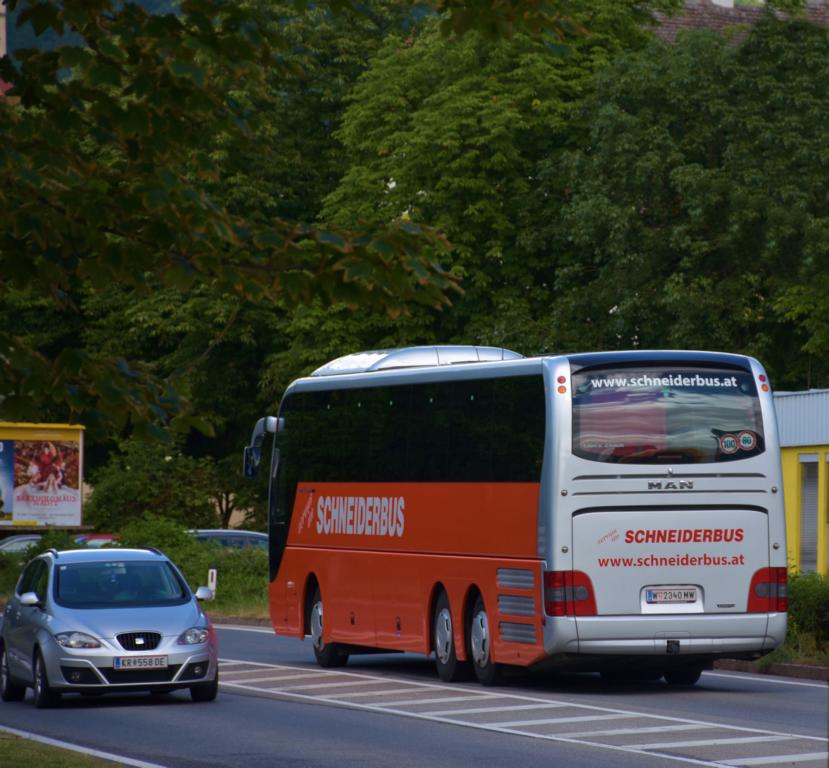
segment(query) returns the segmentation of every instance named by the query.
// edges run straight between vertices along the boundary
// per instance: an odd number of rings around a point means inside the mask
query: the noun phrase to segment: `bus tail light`
[[[783,567],[776,567],[772,568],[762,568],[755,573],[752,579],[749,592],[747,612],[786,612],[788,608],[787,583],[787,569]]]
[[[545,613],[549,616],[585,616],[597,614],[594,591],[591,580],[588,575],[580,571],[544,571],[544,595]]]

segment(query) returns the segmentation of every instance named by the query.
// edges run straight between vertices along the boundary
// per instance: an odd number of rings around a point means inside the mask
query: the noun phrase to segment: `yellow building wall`
[[[802,465],[799,460],[800,454],[818,454],[817,522],[817,571],[825,576],[829,570],[827,563],[827,555],[829,544],[827,540],[827,524],[829,524],[829,461],[829,444],[819,446],[800,446],[783,448],[781,452],[786,520],[788,560],[790,567],[800,569],[801,505],[802,499]]]

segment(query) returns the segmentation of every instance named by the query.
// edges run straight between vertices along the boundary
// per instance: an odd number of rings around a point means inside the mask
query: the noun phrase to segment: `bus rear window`
[[[733,461],[756,455],[764,451],[763,425],[756,387],[751,373],[734,369],[672,366],[646,366],[637,368],[595,369],[578,371],[573,373],[573,451],[577,456],[594,461],[645,464],[669,463],[683,464]]]

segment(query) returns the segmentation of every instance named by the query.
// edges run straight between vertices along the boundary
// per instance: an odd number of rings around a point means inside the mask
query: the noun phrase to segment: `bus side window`
[[[543,459],[546,412],[543,380],[537,376],[530,377],[522,376],[499,379],[494,382],[495,386],[493,417],[496,434],[491,437],[495,452],[493,467],[497,479],[503,482],[540,482]]]

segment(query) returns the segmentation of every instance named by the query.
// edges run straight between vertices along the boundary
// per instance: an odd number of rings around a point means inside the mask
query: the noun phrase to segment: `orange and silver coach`
[[[440,678],[446,681],[461,679],[471,668],[484,685],[496,682],[505,665],[595,670],[607,675],[663,676],[670,685],[690,685],[719,657],[755,659],[784,642],[787,616],[786,547],[780,458],[770,382],[760,363],[746,356],[702,351],[631,351],[532,357],[493,347],[433,346],[366,352],[340,357],[288,386],[276,415],[259,419],[245,453],[245,474],[251,477],[262,460],[265,437],[271,435],[269,498],[270,613],[277,634],[311,638],[318,663],[327,667],[345,664],[349,655],[380,650],[433,653]]]

